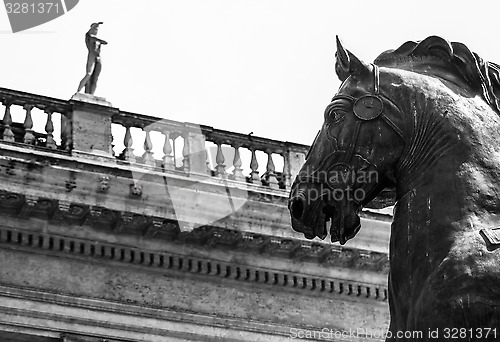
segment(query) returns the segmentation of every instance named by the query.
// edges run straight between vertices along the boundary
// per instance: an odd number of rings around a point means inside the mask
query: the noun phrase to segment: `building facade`
[[[375,341],[382,340],[389,321],[387,297],[388,249],[391,215],[384,210],[368,209],[362,212],[362,231],[344,247],[324,241],[310,241],[291,229],[287,203],[290,185],[305,159],[307,146],[214,129],[207,126],[179,122],[123,111],[96,97],[81,95],[67,101],[0,88],[0,100],[5,110],[0,135],[0,341],[124,342],[128,341]]]

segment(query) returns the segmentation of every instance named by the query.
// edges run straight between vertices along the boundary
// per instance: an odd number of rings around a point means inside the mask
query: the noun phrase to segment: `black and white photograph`
[[[0,15],[0,342],[311,342],[315,341],[370,342],[500,342],[500,76],[499,3],[486,0],[466,1],[213,0],[4,0]]]

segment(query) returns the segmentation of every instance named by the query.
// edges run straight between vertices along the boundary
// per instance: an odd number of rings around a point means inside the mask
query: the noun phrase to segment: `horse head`
[[[336,72],[343,84],[324,112],[324,123],[308,153],[306,160],[292,187],[289,203],[293,229],[304,234],[309,239],[316,237],[323,239],[327,236],[327,226],[330,221],[330,233],[332,243],[338,241],[342,244],[356,235],[360,228],[359,211],[385,188],[395,184],[394,169],[404,151],[406,131],[403,115],[399,109],[380,89],[380,72],[378,66],[365,64],[353,54],[344,48],[337,37]]]
[[[390,331],[426,331],[438,327],[457,328],[500,327],[500,292],[497,285],[500,281],[500,254],[495,249],[500,248],[498,223],[500,216],[500,66],[483,60],[464,45],[435,36],[431,36],[419,42],[408,41],[397,49],[384,52],[371,64],[365,64],[349,51],[337,39],[336,73],[343,83],[325,111],[324,122],[292,187],[289,206],[293,228],[311,239],[315,237],[326,238],[329,221],[331,241],[343,244],[356,235],[360,228],[359,211],[386,187],[396,187],[396,204],[391,228],[390,251],[389,301],[391,314]]]

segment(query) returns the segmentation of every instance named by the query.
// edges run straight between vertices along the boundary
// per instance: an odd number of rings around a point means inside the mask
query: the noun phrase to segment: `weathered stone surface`
[[[113,153],[111,142],[111,116],[118,110],[111,107],[108,110],[106,107],[98,106],[84,102],[77,102],[73,102],[72,121],[72,134],[74,154],[81,152],[100,154],[111,157]]]
[[[205,278],[196,278],[187,273],[179,274],[174,271],[151,272],[146,269],[133,271],[110,264],[98,263],[89,263],[83,260],[72,260],[43,255],[0,249],[4,266],[0,271],[0,283],[16,288],[20,286],[37,289],[34,300],[41,300],[44,292],[62,294],[75,298],[85,298],[103,300],[102,304],[105,308],[107,302],[111,305],[115,302],[126,304],[128,310],[134,312],[134,306],[172,310],[177,312],[197,314],[202,316],[260,322],[275,325],[293,326],[319,330],[323,328],[348,330],[361,325],[367,329],[378,329],[386,322],[379,320],[386,314],[386,306],[384,302],[375,301],[361,305],[357,297],[347,297],[329,294],[320,296],[303,294],[299,296],[293,290],[286,287],[279,291],[270,291],[256,283],[240,286],[235,284],[230,286]],[[345,312],[357,313],[349,319]],[[71,310],[66,310],[66,317],[71,317]],[[8,311],[6,307],[0,306],[0,311]],[[30,309],[36,311],[42,309],[35,306]],[[67,304],[72,306],[70,298]],[[363,317],[362,322],[356,317]],[[100,317],[94,317],[97,322]]]
[[[96,96],[91,94],[83,93],[75,93],[71,98],[71,100],[89,103],[92,104],[103,106],[112,107],[112,104],[109,102],[103,97]]]
[[[310,332],[325,328],[348,330],[349,325],[385,329],[387,322],[387,273],[380,266],[387,251],[389,216],[367,212],[364,218],[374,229],[361,244],[363,251],[311,243],[289,229],[287,202],[289,181],[305,153],[305,146],[218,130],[205,126],[174,122],[121,111],[116,108],[75,98],[68,102],[0,89],[0,98],[13,95],[15,105],[34,103],[50,113],[55,110],[62,114],[62,144],[22,144],[28,126],[19,125],[14,141],[6,141],[0,131],[0,217],[0,334],[7,328],[24,342],[48,342],[43,338],[60,340],[61,333],[71,333],[65,338],[82,339],[86,342],[145,340],[150,341],[289,341],[291,329],[305,329]],[[209,171],[203,148],[205,141],[220,142],[236,147],[268,152],[268,162],[263,173],[253,164],[254,181],[239,174],[225,176],[220,154],[217,166],[221,174]],[[112,148],[111,124],[123,125],[126,131],[124,141],[126,147],[120,158],[115,157]],[[161,131],[165,137],[162,162],[152,158],[149,130]],[[130,126],[145,131],[144,156],[134,156],[131,148]],[[181,136],[186,139],[181,160],[173,161],[171,140]],[[275,170],[271,154],[281,154],[286,162],[282,173]],[[238,169],[242,163],[236,155],[225,159]],[[355,341],[373,340],[355,333]],[[345,320],[348,311],[356,312],[356,318]],[[379,238],[370,244],[373,234]],[[53,129],[48,125],[47,138]],[[259,174],[268,180],[262,183]]]
[[[500,215],[500,77],[500,66],[483,60],[462,43],[450,42],[434,35],[418,42],[408,41],[397,49],[384,52],[370,65],[363,63],[337,40],[336,71],[343,84],[325,111],[325,122],[291,191],[290,210],[293,228],[311,239],[315,237],[326,238],[328,220],[331,241],[343,244],[355,237],[361,227],[360,210],[386,186],[396,187],[396,204],[390,239],[390,255],[389,300],[391,307],[390,341],[429,341],[453,339],[446,331],[475,331],[468,335],[455,336],[462,341],[497,341],[496,334],[482,335],[483,331],[500,328],[500,254],[493,248],[500,240],[491,228],[497,227]],[[374,259],[358,250],[348,250],[359,257],[346,257],[344,265],[378,264]],[[375,178],[358,178],[368,172],[375,172]],[[363,194],[357,198],[348,198],[354,191]],[[384,270],[384,261],[381,257],[379,270]],[[408,332],[405,337],[396,335],[401,332]],[[329,255],[325,262],[336,259]],[[437,331],[433,337],[428,331]]]

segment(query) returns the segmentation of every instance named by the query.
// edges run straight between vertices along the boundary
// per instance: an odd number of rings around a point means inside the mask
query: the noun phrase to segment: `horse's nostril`
[[[304,204],[302,199],[297,197],[291,200],[291,213],[293,218],[297,220],[300,220],[302,217],[304,210]]]

